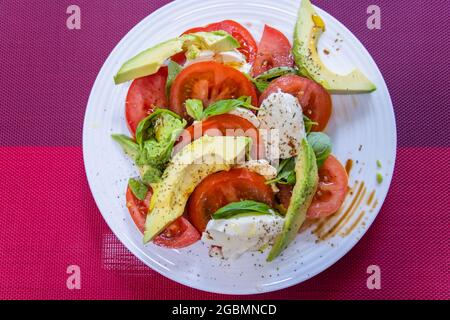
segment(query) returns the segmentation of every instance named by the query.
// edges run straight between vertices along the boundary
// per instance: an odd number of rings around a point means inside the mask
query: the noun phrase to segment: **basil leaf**
[[[122,148],[127,155],[136,162],[139,161],[140,157],[140,152],[139,145],[135,143],[132,139],[127,136],[120,134],[115,134],[111,135],[112,139],[118,143],[119,143]]]
[[[156,167],[164,167],[167,162],[169,161],[172,154],[172,151],[177,138],[175,135],[174,138],[169,140],[160,142],[154,139],[150,139],[144,142],[142,149],[142,157],[144,158],[143,163],[149,165]]]
[[[307,136],[308,143],[314,151],[316,158],[317,162],[317,166],[320,168],[323,164],[330,154],[332,150],[332,146],[331,139],[325,133],[321,132],[310,132]]]
[[[153,113],[139,123],[136,133],[136,140],[140,150],[139,162],[135,162],[140,166],[147,165],[161,169],[163,168],[170,159],[175,142],[187,123],[186,121],[176,114],[169,110],[165,109],[156,109]]]
[[[166,83],[166,95],[169,96],[170,94],[170,90],[173,83],[173,82],[177,76],[183,69],[183,67],[177,63],[171,60],[170,60],[168,64],[168,77]]]
[[[220,100],[214,103],[208,107],[206,109],[203,113],[203,119],[212,116],[218,115],[225,114],[234,110],[239,107],[255,110],[260,110],[251,104],[251,97],[241,97],[237,99]]]
[[[203,103],[201,100],[197,99],[189,99],[185,101],[186,107],[186,108],[188,115],[192,117],[194,120],[201,121],[203,118]]]
[[[308,117],[305,115],[303,115],[303,118],[305,127],[305,131],[306,133],[310,133],[314,125],[318,125],[318,123],[313,121]]]
[[[287,159],[283,159],[280,163],[278,170],[278,173],[276,178],[267,182],[268,183],[275,183],[286,184],[295,185],[296,181],[296,174],[295,169],[296,161],[296,157],[294,157]]]
[[[221,208],[215,212],[211,217],[216,220],[221,219],[227,219],[235,217],[239,215],[269,215],[276,214],[275,210],[266,204],[250,200],[245,200],[243,201],[231,203]]]
[[[182,118],[177,114],[167,109],[162,109],[158,108],[151,114],[147,117],[140,121],[136,130],[136,141],[138,145],[142,147],[144,141],[146,140],[154,133],[152,129],[154,129],[154,122],[159,116],[163,114],[167,114],[178,120],[182,120]]]
[[[276,78],[289,74],[298,74],[297,69],[289,67],[277,67],[269,70],[259,75],[253,79],[251,79],[254,84],[260,92],[262,92],[266,90],[270,83],[270,82]]]
[[[265,91],[271,82],[264,80],[254,80],[253,82],[256,87],[261,93]]]
[[[280,77],[289,74],[297,74],[297,70],[295,68],[287,67],[275,67],[255,77],[255,80],[261,80],[265,81]]]
[[[159,168],[147,165],[144,165],[141,170],[142,181],[148,185],[159,182],[163,173],[162,172]]]
[[[148,192],[148,187],[139,180],[137,179],[130,179],[128,183],[129,186],[132,192],[139,200],[143,200],[145,199]]]

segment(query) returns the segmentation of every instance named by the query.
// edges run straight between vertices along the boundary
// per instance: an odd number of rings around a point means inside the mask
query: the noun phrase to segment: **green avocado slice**
[[[313,150],[306,139],[302,139],[301,146],[297,157],[295,170],[296,174],[296,183],[292,195],[289,207],[286,214],[284,225],[282,231],[277,237],[273,246],[267,258],[267,261],[273,261],[295,238],[298,233],[298,231],[305,220],[307,211],[312,201],[313,197],[316,192],[319,180],[315,155]]]
[[[200,32],[186,35],[166,41],[155,46],[140,53],[123,64],[119,71],[114,77],[115,84],[119,84],[130,80],[154,74],[158,71],[165,61],[174,55],[183,51],[187,51],[189,57],[194,58],[202,50],[210,50],[216,52],[229,51],[238,48],[240,45],[238,41],[225,31],[215,31],[211,32]]]
[[[209,175],[219,171],[226,171],[230,170],[232,166],[244,162],[251,143],[250,139],[246,137],[222,136],[213,137],[203,136],[185,147],[178,153],[173,158],[164,172],[161,181],[154,185],[154,192],[151,199],[145,226],[144,239],[144,243],[149,242],[169,225],[183,214],[188,198],[202,180]]]
[[[375,91],[376,87],[360,70],[356,69],[346,75],[340,75],[335,73],[330,70],[323,64],[317,51],[317,44],[320,37],[325,30],[325,24],[321,17],[317,14],[309,0],[302,0],[294,33],[294,39],[293,54],[297,65],[301,74],[321,84],[324,88],[333,93],[365,93]]]

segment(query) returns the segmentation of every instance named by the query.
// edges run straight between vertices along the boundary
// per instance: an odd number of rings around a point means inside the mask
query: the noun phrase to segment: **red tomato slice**
[[[162,233],[153,240],[153,243],[159,246],[178,249],[186,247],[191,245],[197,242],[201,238],[200,234],[190,222],[184,217],[180,217],[174,222]]]
[[[281,184],[277,184],[279,191],[276,195],[276,198],[280,204],[284,207],[285,210],[287,210],[289,206],[291,197],[292,197],[293,185]]]
[[[190,143],[204,135],[213,136],[246,136],[252,138],[253,142],[252,147],[252,153],[251,155],[253,159],[257,159],[264,158],[265,154],[265,150],[262,138],[260,136],[258,129],[249,121],[239,116],[230,114],[224,114],[222,115],[214,116],[210,117],[203,121],[195,124],[185,129],[182,135],[181,135],[175,148],[175,152],[177,152]]]
[[[348,189],[348,177],[345,169],[339,161],[331,154],[319,170],[319,184],[318,189],[314,197],[311,205],[307,213],[307,217],[311,219],[326,217],[335,213],[340,209],[345,199]],[[290,203],[293,189],[294,186],[278,184],[279,192],[276,196],[278,201],[287,209]]]
[[[307,214],[308,218],[321,218],[326,217],[335,213],[340,209],[345,199],[348,189],[348,176],[346,170],[338,160],[334,156],[330,155],[319,170],[319,183],[318,188]]]
[[[181,248],[186,247],[196,242],[200,239],[200,235],[194,227],[189,222],[186,218],[181,217],[174,222],[161,234],[152,241],[157,245],[170,248]],[[128,188],[126,194],[127,207],[132,218],[139,230],[143,233],[148,210],[149,203],[152,195],[152,191],[150,188],[145,200],[140,200],[136,198],[129,187]]]
[[[175,54],[175,55],[171,57],[171,60],[179,64],[180,65],[184,65],[186,61],[186,57],[184,52],[179,52],[181,53]]]
[[[257,100],[257,94],[254,85],[242,73],[235,69],[216,62],[200,62],[190,65],[178,74],[171,88],[170,99],[170,109],[188,120],[189,117],[186,112],[185,101],[188,99],[198,99],[202,100],[205,107],[219,100],[240,98],[242,96],[250,96],[255,104]]]
[[[197,187],[191,195],[187,207],[187,212],[190,220],[199,232],[203,232],[206,228],[207,224],[210,219],[212,214],[222,207],[230,203],[245,200],[253,200],[265,203],[271,206],[274,206],[274,195],[271,187],[266,184],[266,179],[262,176],[246,169],[231,169],[233,170],[219,172],[211,175],[204,179]]]
[[[250,33],[245,27],[238,23],[232,20],[226,20],[219,22],[210,24],[206,26],[202,27],[193,28],[186,31],[182,34],[186,34],[200,32],[208,32],[222,30],[227,32],[233,36],[240,44],[240,48],[238,49],[242,54],[246,56],[247,62],[252,63],[255,59],[257,50],[257,46],[256,42],[253,37]]]
[[[288,93],[296,97],[299,101],[305,115],[318,124],[312,127],[312,131],[323,131],[327,125],[332,113],[332,102],[330,94],[320,85],[313,81],[305,78],[294,75],[287,75],[277,79],[270,83],[269,87],[264,91],[259,100],[261,105],[263,100],[267,98],[271,94],[279,91],[280,90],[285,93]]]
[[[134,135],[139,122],[153,112],[155,107],[164,108],[168,106],[168,100],[166,96],[165,88],[168,74],[167,67],[163,67],[155,74],[134,80],[129,88],[126,100],[126,104],[125,113],[127,122],[130,132]]]
[[[265,24],[264,32],[258,48],[258,52],[252,68],[252,75],[254,77],[275,67],[279,67],[283,66],[292,67],[294,66],[294,62],[291,45],[288,39],[279,31]]]

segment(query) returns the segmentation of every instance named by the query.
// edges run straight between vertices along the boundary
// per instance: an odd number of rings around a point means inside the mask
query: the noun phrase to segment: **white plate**
[[[109,56],[98,76],[91,93],[85,117],[83,136],[84,161],[89,184],[97,205],[110,228],[128,249],[147,265],[168,278],[191,287],[211,292],[229,294],[254,294],[282,289],[299,283],[325,270],[346,254],[359,240],[374,220],[387,194],[394,168],[396,144],[396,129],[392,103],[382,75],[370,55],[359,41],[342,24],[322,10],[317,9],[327,24],[327,30],[319,44],[320,51],[326,64],[338,72],[348,71],[353,67],[358,67],[377,85],[378,90],[371,94],[344,96],[333,96],[334,113],[327,130],[334,143],[334,152],[343,163],[352,158],[355,163],[350,175],[350,187],[360,182],[344,205],[345,210],[355,201],[354,214],[341,219],[347,209],[326,222],[324,232],[333,226],[336,221],[342,220],[343,228],[329,239],[317,242],[317,236],[311,233],[317,225],[300,234],[292,245],[273,263],[265,263],[265,254],[247,254],[236,261],[224,261],[209,257],[207,247],[200,243],[183,250],[171,250],[142,244],[142,237],[132,222],[125,205],[125,191],[128,178],[138,174],[119,146],[110,139],[111,133],[128,133],[124,116],[124,102],[129,85],[114,86],[113,77],[121,64],[137,53],[162,41],[179,35],[186,29],[225,19],[234,19],[248,27],[258,42],[265,22],[292,38],[299,5],[299,0],[213,0],[209,1],[181,0],[171,3],[151,14],[136,26],[126,35]],[[377,171],[384,175],[384,182],[378,186],[376,179]],[[366,205],[373,190],[376,194],[371,204]],[[342,236],[354,223],[355,227],[348,235]],[[376,160],[380,160],[383,169],[377,169]],[[322,54],[326,47],[332,54]]]

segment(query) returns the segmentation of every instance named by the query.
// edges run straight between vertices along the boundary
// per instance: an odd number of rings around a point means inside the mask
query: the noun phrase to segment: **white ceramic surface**
[[[325,223],[324,232],[330,229],[340,220],[342,228],[332,237],[323,241],[317,241],[317,236],[311,232],[316,229],[317,225],[310,226],[308,230],[300,234],[292,245],[273,263],[265,263],[266,253],[249,253],[235,261],[224,261],[209,257],[207,247],[200,242],[184,250],[171,250],[142,244],[142,237],[132,222],[125,205],[125,192],[128,178],[138,174],[119,146],[109,137],[113,133],[128,133],[124,116],[124,103],[129,84],[114,86],[113,77],[121,64],[137,53],[162,41],[179,35],[186,29],[225,19],[234,19],[248,27],[258,42],[265,23],[275,27],[292,39],[299,4],[299,0],[214,0],[208,1],[180,0],[171,3],[151,14],[131,30],[111,53],[100,72],[92,89],[86,112],[83,135],[84,160],[89,184],[98,207],[107,223],[119,239],[130,251],[151,268],[173,280],[191,287],[212,292],[228,294],[253,294],[277,290],[297,284],[325,270],[342,257],[356,244],[375,219],[388,191],[394,167],[396,147],[396,128],[392,104],[385,82],[374,61],[360,42],[342,24],[325,12],[318,9],[328,28],[318,45],[325,64],[337,72],[349,71],[352,67],[359,67],[377,86],[379,90],[370,94],[342,96],[333,96],[334,112],[327,130],[334,143],[334,153],[343,163],[352,158],[355,163],[350,175],[350,187],[358,185],[347,199],[342,212]],[[356,210],[348,219],[341,219],[354,199],[359,195],[354,206]],[[385,178],[383,184],[376,184],[376,172],[381,172]],[[375,190],[375,196],[371,206],[367,205],[369,194]],[[353,224],[357,225],[348,235],[342,236]],[[376,160],[382,163],[382,169],[377,169]],[[327,55],[322,53],[325,48],[331,52]],[[360,186],[363,180],[366,187]]]

